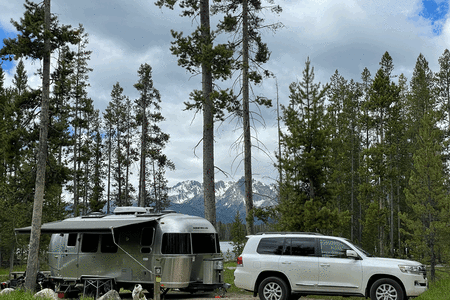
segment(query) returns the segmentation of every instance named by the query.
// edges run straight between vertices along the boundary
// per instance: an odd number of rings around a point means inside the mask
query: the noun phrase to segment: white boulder
[[[100,300],[121,300],[121,299],[118,292],[115,290],[111,290],[99,298],[97,299]]]
[[[44,298],[56,300],[60,300],[59,299],[57,295],[53,290],[46,288],[36,293],[33,297],[36,298]]]
[[[14,291],[15,290],[11,288],[7,288],[5,289],[4,289],[0,291],[0,295],[5,295],[10,293]]]

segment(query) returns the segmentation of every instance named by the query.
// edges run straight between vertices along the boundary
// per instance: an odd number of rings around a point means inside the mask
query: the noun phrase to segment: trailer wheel
[[[102,287],[101,291],[101,295],[105,294],[110,291],[115,289],[114,284],[115,283],[111,280],[107,281]]]
[[[97,296],[97,292],[99,297],[114,289],[115,285],[113,279],[95,279],[88,278],[84,279],[84,289],[83,294],[87,297],[91,297],[95,298]]]

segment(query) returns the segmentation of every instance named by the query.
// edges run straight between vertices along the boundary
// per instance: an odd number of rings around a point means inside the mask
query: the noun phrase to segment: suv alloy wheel
[[[387,278],[383,278],[378,280],[373,284],[371,288],[370,293],[371,300],[402,300],[405,298],[403,297],[404,293],[403,290],[399,284],[395,280]]]
[[[261,300],[287,300],[289,293],[290,295],[289,289],[286,283],[281,279],[277,277],[268,277],[261,282],[258,289],[258,293]]]

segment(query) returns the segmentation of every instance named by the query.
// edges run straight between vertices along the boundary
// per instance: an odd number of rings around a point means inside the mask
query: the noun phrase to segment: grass
[[[3,282],[9,280],[9,268],[0,268],[0,282]],[[26,269],[26,265],[17,265],[19,266],[14,266],[13,271],[14,272],[25,271]]]
[[[415,299],[420,300],[446,300],[450,298],[448,292],[450,289],[450,267],[437,267],[436,270],[436,279],[434,282],[430,282],[429,289],[418,297]],[[428,272],[429,275],[429,269]]]

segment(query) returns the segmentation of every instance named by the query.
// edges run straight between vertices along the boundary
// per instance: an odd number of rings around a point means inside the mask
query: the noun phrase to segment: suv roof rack
[[[279,235],[288,234],[298,234],[311,235],[315,235],[322,236],[324,235],[320,233],[310,232],[258,232],[256,235],[274,234],[281,234]]]

